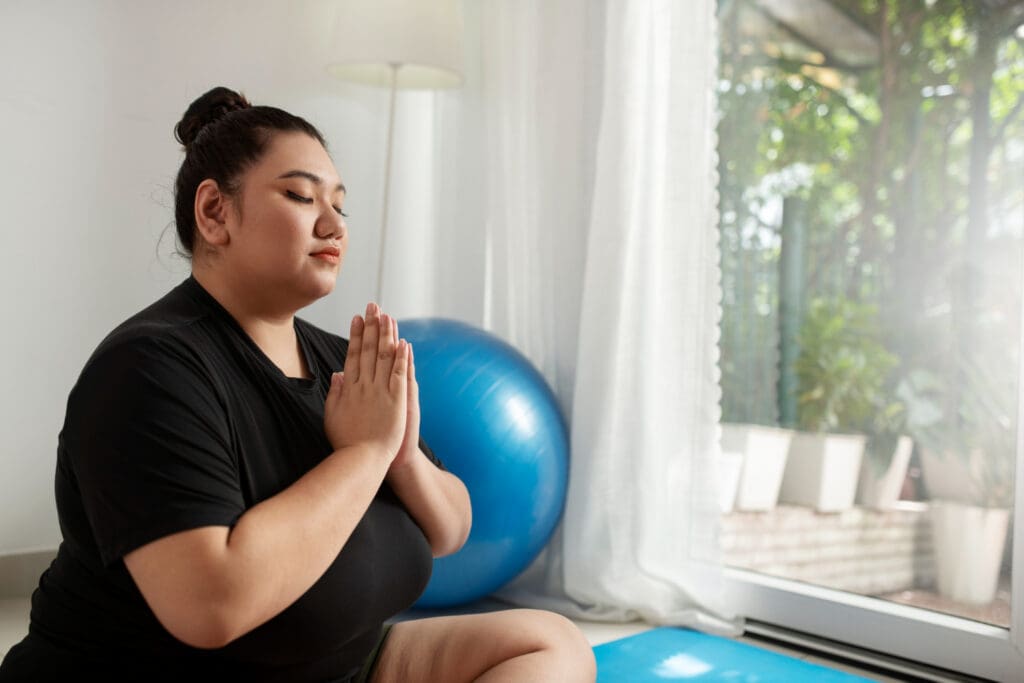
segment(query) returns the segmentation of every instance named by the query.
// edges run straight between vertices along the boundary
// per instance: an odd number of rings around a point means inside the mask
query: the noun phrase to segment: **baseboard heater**
[[[882,653],[763,622],[748,619],[745,623],[745,636],[751,639],[777,644],[812,654],[850,663],[860,668],[902,680],[944,683],[986,683],[987,679],[982,679]]]

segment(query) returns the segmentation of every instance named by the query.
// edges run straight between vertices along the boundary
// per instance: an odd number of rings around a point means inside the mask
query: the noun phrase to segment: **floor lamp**
[[[379,258],[375,301],[381,301],[387,237],[389,192],[391,177],[392,153],[397,89],[436,89],[458,87],[462,82],[462,19],[460,0],[337,0],[337,18],[332,36],[328,72],[343,80],[390,88]]]

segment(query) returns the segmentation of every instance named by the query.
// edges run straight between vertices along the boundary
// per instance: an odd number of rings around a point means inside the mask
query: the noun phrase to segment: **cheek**
[[[302,220],[302,217],[292,214],[282,213],[268,225],[265,234],[265,238],[269,248],[277,249],[282,257],[289,252],[307,252],[310,245],[310,237],[311,233],[306,221]]]

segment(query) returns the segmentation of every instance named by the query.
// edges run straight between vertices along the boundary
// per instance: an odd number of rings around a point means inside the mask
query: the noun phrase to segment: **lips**
[[[327,247],[310,254],[315,258],[322,260],[335,265],[340,263],[340,257],[341,251],[336,247]]]

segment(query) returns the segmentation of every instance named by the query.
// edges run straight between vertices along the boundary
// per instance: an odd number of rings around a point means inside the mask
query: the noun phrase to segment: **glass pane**
[[[727,564],[1009,627],[1011,567],[1007,522],[1012,515],[1021,347],[1022,243],[1024,233],[1024,3],[997,0],[967,3],[939,0],[720,0],[719,151],[723,309],[721,346],[723,430],[723,542]]]

